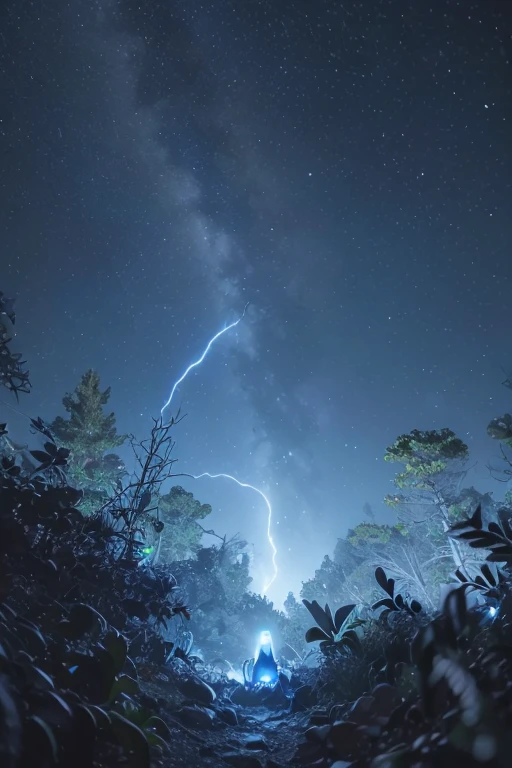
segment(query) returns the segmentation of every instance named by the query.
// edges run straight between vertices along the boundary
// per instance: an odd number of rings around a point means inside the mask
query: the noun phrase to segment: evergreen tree
[[[126,441],[127,435],[117,435],[115,413],[104,414],[104,407],[108,402],[111,392],[110,387],[102,392],[100,388],[100,377],[92,368],[84,374],[74,392],[66,394],[62,401],[69,418],[59,416],[49,425],[58,445],[66,447],[70,450],[68,479],[71,484],[84,491],[84,499],[80,508],[86,514],[91,513],[104,503],[119,481],[127,473],[122,459],[112,451]]]

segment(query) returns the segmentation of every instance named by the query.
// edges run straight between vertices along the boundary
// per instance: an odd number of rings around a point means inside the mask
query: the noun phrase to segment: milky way
[[[488,477],[485,467],[497,449],[486,435],[487,421],[510,408],[499,367],[511,368],[507,305],[511,296],[510,4],[499,2],[321,2],[151,2],[47,2],[39,15],[32,3],[6,0],[0,11],[3,161],[0,205],[3,239],[1,291],[17,297],[17,344],[29,364],[34,390],[19,406],[31,415],[52,420],[86,368],[95,367],[111,390],[119,430],[144,437],[157,403],[166,402],[173,373],[184,371],[216,330],[235,319],[248,301],[247,319],[217,341],[207,366],[192,370],[174,402],[187,414],[174,433],[180,471],[192,474],[205,470],[247,478],[272,499],[280,575],[268,593],[279,601],[311,574],[369,502],[381,521],[392,519],[381,500],[389,492],[393,468],[382,461],[385,449],[400,432],[449,426],[469,444],[475,468],[469,480],[500,496],[504,489]],[[253,550],[254,585],[262,584],[272,564],[259,499],[232,483],[183,481],[189,491],[213,506],[211,524],[221,535],[239,532]],[[25,422],[9,412],[10,427],[24,440]]]

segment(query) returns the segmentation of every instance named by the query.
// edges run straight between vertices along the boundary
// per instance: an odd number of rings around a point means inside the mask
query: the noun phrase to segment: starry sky
[[[402,431],[450,427],[468,442],[474,466],[467,481],[502,498],[504,487],[490,481],[486,465],[498,452],[485,430],[490,419],[511,408],[501,366],[511,373],[510,300],[512,285],[511,103],[512,5],[508,0],[214,0],[75,0],[71,3],[5,0],[0,9],[1,273],[1,290],[17,299],[17,346],[28,360],[34,391],[19,404],[24,413],[52,420],[86,368],[96,367],[111,395],[120,430],[144,438],[178,377],[202,352],[212,336],[249,309],[241,322],[217,341],[206,358],[179,387],[172,402],[187,415],[175,431],[176,472],[228,473],[263,490],[272,502],[279,574],[268,595],[278,603],[310,576],[348,527],[360,521],[367,501],[382,523],[393,519],[381,500],[392,488],[393,467],[383,462],[384,451]],[[241,533],[251,547],[256,592],[271,572],[265,507],[260,496],[227,480],[178,480],[214,510],[209,524],[222,534]],[[0,402],[0,417],[18,438],[27,433],[27,421]]]

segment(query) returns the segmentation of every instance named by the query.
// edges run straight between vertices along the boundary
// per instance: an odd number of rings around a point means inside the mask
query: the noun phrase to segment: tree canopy
[[[202,503],[194,498],[193,494],[187,491],[177,484],[170,491],[159,499],[159,517],[165,525],[161,535],[160,550],[160,559],[166,562],[172,562],[185,559],[195,554],[200,548],[203,531],[198,523],[210,515],[212,511],[211,505]]]

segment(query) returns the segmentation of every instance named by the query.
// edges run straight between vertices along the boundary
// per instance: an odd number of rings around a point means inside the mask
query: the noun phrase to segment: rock
[[[329,716],[326,712],[320,711],[316,711],[311,713],[309,720],[309,726],[319,726],[329,724],[331,721]]]
[[[234,752],[221,753],[221,758],[229,765],[234,766],[234,768],[262,768],[262,765],[259,759],[253,755],[245,755],[239,752]]]
[[[307,729],[304,735],[307,740],[312,742],[321,743],[325,742],[330,732],[331,728],[331,724],[323,724],[325,725],[313,726]]]
[[[246,718],[247,722],[255,725],[264,724],[270,720],[272,713],[264,708],[257,708],[259,709],[254,709],[247,713]]]
[[[268,709],[281,709],[289,706],[289,700],[286,696],[281,686],[278,684],[273,688],[246,689],[241,684],[231,693],[230,698],[232,703],[245,707],[264,707]]]
[[[257,691],[246,689],[240,684],[232,693],[230,696],[232,703],[246,707],[257,707],[262,705],[263,699],[263,689]]]
[[[338,721],[331,726],[329,736],[329,740],[333,747],[337,756],[343,760],[351,761],[357,758],[360,754],[368,740],[368,734],[355,723],[348,721]]]
[[[215,720],[215,713],[208,708],[196,706],[184,706],[179,710],[177,714],[181,721],[190,726],[201,729],[208,729],[213,727]]]
[[[211,705],[216,699],[215,691],[206,683],[198,677],[190,676],[187,677],[179,678],[176,682],[177,687],[181,694],[187,698],[206,706]]]
[[[268,746],[264,738],[258,734],[250,734],[241,734],[239,737],[240,742],[245,749],[256,750],[268,750]]]
[[[310,685],[305,685],[298,688],[295,692],[292,702],[291,711],[293,712],[297,712],[309,709],[317,704],[317,698]]]
[[[285,693],[280,685],[276,685],[272,690],[266,692],[263,702],[264,706],[270,709],[283,709],[284,707],[288,707],[290,702]]]
[[[364,724],[370,720],[371,720],[370,713],[372,711],[374,703],[374,698],[371,696],[360,696],[348,711],[346,719],[359,724]],[[391,712],[390,708],[389,712]]]
[[[231,707],[220,705],[216,707],[216,711],[219,718],[221,720],[228,725],[233,726],[238,726],[239,723],[238,716],[235,709]]]
[[[306,765],[315,764],[315,762],[323,758],[323,746],[317,743],[307,741],[298,745],[294,755],[293,759],[302,765]]]
[[[281,715],[276,713],[267,718],[264,722],[269,728],[275,729],[282,726],[288,727],[289,720]]]

